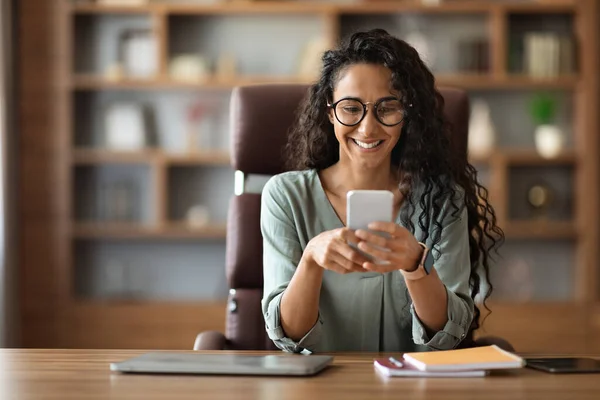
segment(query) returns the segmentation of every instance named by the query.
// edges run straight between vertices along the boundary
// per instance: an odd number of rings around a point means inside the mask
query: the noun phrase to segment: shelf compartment
[[[124,57],[122,43],[124,35],[135,31],[154,32],[151,16],[137,13],[123,13],[112,15],[108,14],[94,15],[79,15],[74,18],[72,27],[73,33],[71,46],[78,50],[74,55],[71,71],[76,74],[104,75]],[[125,66],[123,66],[123,74],[127,75]],[[154,71],[154,76],[158,73]]]
[[[176,302],[205,301],[210,302],[226,298],[228,291],[226,279],[223,273],[225,266],[225,243],[193,242],[174,242],[167,240],[118,241],[114,240],[78,240],[73,242],[73,249],[76,259],[74,273],[75,301],[92,301],[124,303],[141,301],[158,302],[172,301]]]
[[[88,155],[100,162],[118,158],[130,159],[139,158],[146,162],[154,158],[158,161],[163,157],[173,157],[175,161],[180,159],[182,154],[193,154],[190,159],[196,157],[199,164],[211,164],[224,165],[227,161],[226,153],[229,149],[229,105],[230,93],[213,93],[197,91],[172,91],[150,88],[140,91],[130,90],[115,86],[115,90],[79,91],[71,94],[75,104],[73,108],[75,123],[72,142],[71,156],[75,162],[83,163]],[[142,140],[138,141],[139,151],[132,148],[119,149],[119,143],[112,143],[111,138],[120,134],[113,119],[112,129],[117,129],[111,132],[107,130],[108,111],[121,105],[140,109],[143,114]],[[124,155],[116,155],[125,152],[132,153],[131,157]],[[202,114],[198,115],[198,110],[203,110]]]
[[[511,166],[508,170],[508,221],[515,222],[519,221],[530,225],[525,226],[537,226],[541,229],[536,233],[542,236],[544,224],[550,229],[554,223],[572,225],[575,218],[574,204],[575,176],[573,167],[556,165],[550,166],[528,166]]]
[[[73,216],[76,222],[91,222],[139,224],[148,224],[153,222],[152,211],[154,207],[152,196],[152,185],[150,181],[151,169],[148,164],[138,163],[121,163],[117,164],[91,164],[77,165],[72,172],[74,177],[74,189],[72,194],[75,207]]]
[[[578,300],[576,289],[577,268],[575,268],[576,250],[577,243],[571,238],[538,238],[539,240],[524,240],[509,237],[499,250],[499,255],[492,254],[492,264],[490,268],[490,277],[494,290],[490,299],[496,302],[507,302],[524,303],[537,302],[541,303],[566,302],[574,302]],[[482,285],[482,293],[487,285]]]
[[[575,74],[578,69],[577,63],[578,55],[578,43],[574,29],[574,17],[573,10],[560,13],[550,13],[542,14],[521,10],[521,12],[509,12],[506,16],[509,34],[508,40],[507,68],[510,73],[520,73],[538,76],[554,76],[562,74]]]
[[[172,221],[206,220],[210,223],[216,223],[220,224],[227,220],[227,216],[229,201],[233,195],[234,183],[234,173],[230,168],[216,167],[199,167],[183,165],[173,165],[168,168],[167,177],[168,185],[167,218]]]
[[[423,61],[437,78],[439,84],[457,84],[461,86],[489,84],[490,60],[490,42],[488,32],[488,15],[476,13],[429,14],[401,13],[378,13],[374,11],[367,14],[350,14],[342,15],[340,20],[341,34],[341,39],[347,39],[354,33],[377,28],[384,29],[392,35],[402,39],[414,46]],[[377,3],[373,3],[373,8],[377,10]]]
[[[537,124],[530,113],[531,103],[536,93],[543,92],[556,101],[555,111],[552,123],[560,129],[564,138],[563,149],[572,149],[576,147],[575,138],[576,134],[574,120],[576,112],[576,92],[563,88],[534,88],[527,88],[524,80],[523,87],[514,87],[504,86],[503,90],[493,91],[483,89],[479,90],[475,89],[469,91],[468,95],[472,106],[481,101],[488,104],[489,110],[489,116],[495,132],[495,149],[510,151],[524,149],[537,149],[535,140]],[[534,80],[526,79],[526,81],[534,82]]]

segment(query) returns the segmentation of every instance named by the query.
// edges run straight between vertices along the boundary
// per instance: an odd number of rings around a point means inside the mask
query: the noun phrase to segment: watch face
[[[434,262],[433,255],[432,251],[428,251],[425,259],[423,263],[424,268],[427,273],[429,274],[433,267]]]

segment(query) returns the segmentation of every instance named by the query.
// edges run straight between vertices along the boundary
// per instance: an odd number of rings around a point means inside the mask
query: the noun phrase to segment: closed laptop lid
[[[188,353],[160,352],[152,352],[120,362],[112,363],[110,367],[112,371],[116,371],[128,373],[153,373],[176,374],[217,374],[240,375],[312,375],[320,371],[332,362],[333,357],[325,355],[306,355],[292,354],[270,355],[245,355],[224,353],[220,354]]]

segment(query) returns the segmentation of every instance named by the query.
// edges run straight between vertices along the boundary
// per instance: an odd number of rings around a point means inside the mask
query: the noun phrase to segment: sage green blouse
[[[448,291],[448,321],[444,328],[429,337],[414,309],[402,274],[398,270],[383,274],[374,272],[354,273],[342,275],[328,270],[324,272],[320,293],[319,314],[317,322],[301,340],[296,342],[287,337],[280,324],[280,304],[283,294],[293,276],[308,242],[322,232],[344,227],[325,194],[316,170],[286,172],[275,176],[268,181],[262,192],[261,221],[264,249],[264,291],[262,309],[269,338],[281,349],[288,352],[391,351],[400,352],[455,348],[465,336],[473,319],[474,305],[469,293],[470,264],[466,207],[462,206],[458,214],[447,199],[439,217],[442,228],[441,240],[433,251],[436,271]],[[418,223],[419,210],[418,205],[412,218],[415,228],[415,237],[422,237]],[[461,199],[455,199],[457,206]],[[403,225],[398,217],[397,223]]]

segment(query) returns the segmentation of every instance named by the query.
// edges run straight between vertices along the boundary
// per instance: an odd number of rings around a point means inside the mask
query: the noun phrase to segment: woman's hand
[[[334,271],[341,274],[346,274],[352,272],[366,272],[363,266],[368,260],[348,244],[348,241],[356,244],[360,241],[355,235],[353,231],[347,228],[341,228],[324,232],[310,240],[305,250],[304,255],[310,257],[311,260],[322,268]]]
[[[363,268],[369,271],[385,273],[395,270],[400,270],[411,271],[416,268],[423,252],[423,248],[409,231],[405,228],[390,222],[376,222],[369,224],[368,228],[373,231],[380,231],[388,234],[389,238],[383,237],[377,234],[362,229],[355,232],[355,236],[359,239],[358,248],[378,260],[387,261],[385,264],[376,264],[372,262],[367,262],[363,264]]]

